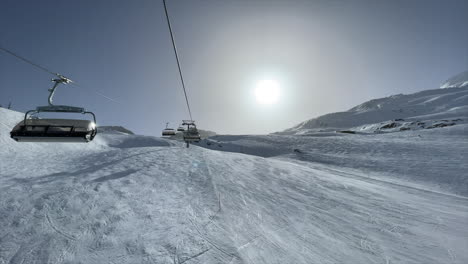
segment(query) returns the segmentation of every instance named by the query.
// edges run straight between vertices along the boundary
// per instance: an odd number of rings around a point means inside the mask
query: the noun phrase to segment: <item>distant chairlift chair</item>
[[[202,139],[201,138],[200,134],[193,120],[183,120],[183,121],[182,125],[187,126],[187,128],[183,133],[183,138],[186,143],[187,148],[188,148],[190,143],[193,142],[198,142]]]
[[[166,128],[162,131],[162,136],[164,137],[168,137],[176,135],[176,133],[174,129],[170,128],[168,128],[168,123],[169,125],[168,121],[166,124]]]
[[[97,133],[96,122],[96,118],[94,113],[85,110],[84,108],[64,105],[53,105],[52,102],[53,96],[58,85],[63,83],[67,84],[72,81],[58,74],[59,79],[52,79],[55,83],[53,87],[49,89],[50,94],[48,98],[49,106],[40,106],[33,110],[27,111],[23,120],[16,125],[10,133],[12,139],[16,140],[18,142],[81,142],[85,143],[93,140]],[[88,114],[92,115],[93,120],[59,119],[36,119],[28,118],[28,115],[32,113],[37,114],[43,112],[74,113]]]

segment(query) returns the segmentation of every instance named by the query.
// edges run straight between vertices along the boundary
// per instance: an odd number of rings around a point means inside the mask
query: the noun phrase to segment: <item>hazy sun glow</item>
[[[262,80],[257,83],[255,90],[255,94],[257,102],[261,104],[272,104],[278,101],[280,93],[279,92],[279,87],[280,87],[278,82],[274,80]]]

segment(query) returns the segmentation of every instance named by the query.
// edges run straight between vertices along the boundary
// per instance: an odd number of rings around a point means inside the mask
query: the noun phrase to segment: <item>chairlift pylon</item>
[[[10,133],[11,138],[18,142],[81,142],[85,143],[93,140],[97,133],[96,122],[96,117],[94,113],[86,110],[81,107],[62,105],[55,105],[52,103],[54,94],[59,84],[67,84],[73,81],[61,75],[57,75],[58,78],[52,80],[54,83],[53,87],[49,89],[48,106],[39,106],[34,110],[30,110],[25,113],[24,119],[15,126]],[[42,112],[71,113],[90,114],[93,118],[93,120],[68,119],[33,119],[32,115],[41,113]]]

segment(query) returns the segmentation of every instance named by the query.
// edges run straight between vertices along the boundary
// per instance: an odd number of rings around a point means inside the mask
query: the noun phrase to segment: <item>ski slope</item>
[[[285,160],[306,166],[324,165],[347,170],[358,170],[368,177],[384,181],[399,183],[433,191],[468,196],[468,175],[464,172],[468,171],[468,124],[459,124],[453,126],[430,129],[414,130],[391,133],[367,134],[353,134],[329,132],[319,132],[302,135],[279,135],[275,134],[267,135],[224,136],[220,135],[202,141],[199,146],[219,151],[234,152]]]
[[[407,95],[398,95],[369,101],[359,105],[346,112],[328,114],[317,118],[306,121],[297,126],[282,132],[265,135],[217,135],[201,141],[200,146],[213,150],[242,153],[285,160],[306,166],[325,165],[343,170],[358,170],[375,179],[438,192],[468,196],[468,128],[468,87],[461,87],[429,90]],[[468,82],[468,77],[464,79],[459,76],[452,77],[454,83]]]
[[[311,161],[289,158],[287,153],[271,158],[217,151],[195,146],[187,149],[179,142],[152,137],[135,135],[108,129],[89,144],[47,144],[17,143],[9,138],[8,127],[22,118],[21,113],[0,109],[0,189],[0,263],[361,263],[468,263],[468,231],[468,201],[466,197],[424,189],[407,184],[381,180],[383,172],[353,167],[354,158],[346,167],[345,151],[353,151],[356,143],[347,135],[334,136],[332,140],[341,140],[334,151],[326,151],[328,160],[341,160],[341,164],[321,160]],[[251,143],[253,149],[261,149],[256,138]],[[404,162],[409,156],[397,155],[393,158]],[[376,145],[369,138],[363,145]],[[316,148],[332,148],[331,143]],[[315,143],[327,137],[317,137]],[[425,165],[431,167],[432,161]],[[377,135],[384,137],[392,134]]]

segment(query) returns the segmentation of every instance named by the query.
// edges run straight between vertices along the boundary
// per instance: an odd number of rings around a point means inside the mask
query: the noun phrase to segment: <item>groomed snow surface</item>
[[[468,126],[464,114],[455,118],[463,119],[450,126],[379,133],[349,133],[300,131],[296,128],[293,133],[258,136],[215,136],[187,149],[182,142],[154,137],[128,134],[125,130],[108,128],[89,144],[49,144],[17,143],[9,138],[9,129],[24,116],[20,113],[0,108],[0,263],[302,263],[468,263]]]

